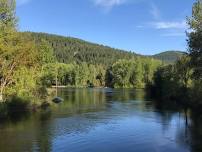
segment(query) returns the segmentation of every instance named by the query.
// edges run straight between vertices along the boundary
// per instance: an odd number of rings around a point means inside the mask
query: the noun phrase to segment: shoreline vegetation
[[[144,89],[148,92],[155,98],[164,101],[168,100],[184,106],[185,108],[196,107],[200,109],[202,106],[202,30],[202,0],[197,0],[193,7],[193,16],[187,20],[191,30],[188,34],[188,42],[189,52],[181,57],[176,63],[172,64],[165,63],[152,57],[141,56],[130,52],[122,52],[119,50],[113,51],[109,48],[102,49],[102,46],[90,45],[88,47],[82,42],[75,40],[79,47],[60,42],[57,42],[53,36],[50,42],[45,35],[35,34],[28,32],[24,33],[17,31],[17,19],[15,15],[15,0],[10,3],[6,0],[0,0],[0,87],[0,115],[5,117],[13,112],[17,112],[21,109],[25,111],[29,109],[35,110],[39,107],[47,107],[50,103],[46,101],[49,100],[50,88],[55,88],[56,78],[58,82],[58,88],[88,86],[86,87],[132,88],[136,89],[140,88]],[[54,47],[62,48],[63,52],[58,52]]]
[[[157,99],[164,100],[164,101],[169,100],[169,101],[178,103],[186,109],[190,108],[201,113],[202,113],[202,0],[196,0],[193,6],[192,13],[192,17],[188,18],[187,22],[189,26],[189,32],[187,33],[188,39],[187,38],[188,46],[188,53],[179,60],[173,65],[168,65],[160,67],[154,74],[154,79],[153,84],[148,86],[148,90],[150,90],[152,95]]]

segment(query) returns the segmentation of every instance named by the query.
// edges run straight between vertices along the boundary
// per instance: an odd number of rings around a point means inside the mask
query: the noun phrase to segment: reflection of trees
[[[30,113],[25,114],[27,113],[16,114],[8,120],[0,125],[0,151],[5,152],[11,152],[16,151],[14,152],[33,151],[42,151],[46,152],[51,151],[51,138],[50,133],[48,129],[48,125],[51,123],[47,121],[50,119],[50,114],[47,110],[42,112],[29,114]]]
[[[176,142],[180,145],[184,147],[186,149],[190,149],[191,152],[202,152],[202,117],[198,114],[191,112],[186,109],[182,109],[178,108],[179,107],[173,104],[174,103],[168,104],[171,102],[165,103],[167,102],[154,102],[153,107],[156,112],[158,119],[160,119],[163,126],[163,130],[165,131],[169,129],[170,124],[174,116],[176,117],[177,114],[179,114],[179,120],[183,122],[179,122],[178,126],[175,127],[177,127],[176,138]]]
[[[161,123],[164,131],[168,130],[170,126],[171,121],[173,117],[174,113],[167,111],[160,111],[156,112],[158,119],[161,120]]]
[[[11,152],[15,150],[15,152],[30,151],[32,151],[32,146],[33,142],[35,139],[35,123],[33,120],[35,116],[32,117],[32,118],[27,115],[24,113],[23,112],[24,116],[16,116],[13,120],[13,116],[12,118],[0,125],[0,151],[7,152]]]
[[[19,119],[12,120],[0,125],[0,151],[12,151],[14,148],[16,152],[21,151],[45,151],[49,152],[54,150],[53,146],[57,145],[57,139],[61,136],[69,136],[80,133],[87,133],[98,124],[106,124],[114,120],[121,120],[119,118],[138,113],[140,110],[146,117],[151,114],[155,114],[155,119],[161,124],[164,132],[170,131],[173,118],[177,119],[180,109],[174,106],[160,102],[150,102],[145,101],[145,92],[142,90],[137,90],[127,89],[123,90],[119,89],[63,89],[59,91],[60,96],[64,98],[64,102],[58,105],[51,107],[51,111],[47,110]],[[192,150],[192,152],[202,152],[202,118],[197,115],[192,114],[188,119],[187,128],[185,116],[183,115],[179,115],[180,125],[177,127],[176,140],[179,145]],[[184,119],[184,123],[180,122]],[[181,112],[184,114],[184,111]]]
[[[49,119],[51,116],[51,111],[49,109],[45,109],[47,110],[42,111],[40,115],[40,117],[39,115],[41,121],[38,121],[36,128],[37,132],[36,130],[36,139],[37,143],[36,147],[37,147],[39,151],[44,152],[50,152],[52,149],[52,135],[51,130],[49,125],[51,124],[51,119]]]
[[[60,107],[62,112],[65,108],[65,112],[66,114],[68,110],[70,113],[75,112],[81,113],[83,112],[87,112],[92,110],[95,111],[102,110],[108,108],[109,104],[107,104],[108,102],[113,101],[124,102],[132,100],[138,100],[143,101],[145,96],[144,90],[124,89],[61,89],[60,92],[60,96],[62,96],[65,100],[65,101]]]
[[[178,142],[182,145],[187,146],[189,147],[191,152],[201,152],[202,150],[202,118],[199,114],[193,113],[191,113],[190,120],[190,121],[186,126],[186,122],[185,120],[185,124],[183,128],[180,128],[182,129],[178,131],[177,138]]]
[[[151,102],[147,103],[151,106],[152,106],[152,109],[149,110],[155,111],[155,114],[158,120],[160,120],[163,128],[161,128],[165,131],[167,131],[170,127],[171,122],[174,116],[178,113],[179,113],[180,109],[179,108],[175,108],[178,106],[171,104],[169,103],[171,102],[159,101],[152,101],[152,104]]]
[[[59,112],[65,114],[70,113],[79,113],[94,111],[100,110],[105,107],[104,106],[106,101],[104,92],[90,89],[63,89],[65,90],[60,90],[60,97],[61,95],[64,99],[64,102],[55,109],[53,110],[57,110],[58,113],[58,109],[59,107]]]
[[[115,119],[119,117],[123,114],[122,109],[117,109],[116,104],[109,101],[118,101],[118,104],[130,100],[140,99],[144,97],[144,93],[140,91],[136,92],[131,89],[123,90],[119,89],[115,90],[109,89],[65,89],[59,91],[60,95],[65,99],[64,103],[55,106],[57,108],[51,108],[51,112],[47,110],[39,113],[28,115],[26,118],[24,113],[22,117],[18,116],[18,120],[15,114],[14,118],[15,118],[0,125],[0,146],[2,151],[11,151],[15,150],[16,152],[21,151],[34,151],[32,150],[41,151],[52,151],[53,139],[61,135],[67,135],[73,133],[83,132],[87,132],[98,123],[108,123],[111,119]],[[130,107],[129,110],[133,110],[134,107]]]

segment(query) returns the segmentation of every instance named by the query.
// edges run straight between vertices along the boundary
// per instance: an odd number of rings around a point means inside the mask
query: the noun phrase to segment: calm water
[[[27,114],[22,117],[15,115],[15,119],[11,119],[0,123],[0,152],[23,152],[36,151],[47,152],[51,151],[56,152],[202,152],[202,117],[196,117],[189,113],[189,117],[186,123],[185,117],[182,111],[174,107],[167,108],[154,103],[148,98],[142,90],[98,89],[60,89],[60,95],[66,100],[62,103],[54,106],[49,109],[44,110],[38,113],[30,114],[32,115]]]

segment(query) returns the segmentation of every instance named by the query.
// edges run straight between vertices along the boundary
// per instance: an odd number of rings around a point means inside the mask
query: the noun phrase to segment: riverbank
[[[18,113],[35,112],[46,109],[49,107],[51,107],[56,104],[52,102],[52,99],[55,97],[56,87],[52,86],[52,87],[47,89],[47,95],[46,99],[42,100],[39,102],[32,102],[25,100],[16,97],[9,101],[2,103],[0,103],[0,118],[5,118],[14,113]],[[145,97],[148,97],[148,99],[155,99],[154,101],[159,105],[163,106],[164,107],[176,107],[187,110],[188,109],[189,109],[198,113],[202,113],[202,105],[198,106],[192,106],[190,103],[189,105],[182,103],[184,102],[178,102],[180,101],[176,99],[171,100],[159,99],[160,98],[156,99],[151,95],[155,95],[154,94],[150,92],[149,93],[147,89],[123,89],[125,88],[119,89],[112,89],[111,87],[110,91],[110,94],[114,92],[116,90],[126,90],[124,91],[131,90],[135,91],[130,93],[136,96],[135,92],[137,92],[137,90],[143,91]],[[59,97],[63,97],[64,95],[65,94],[61,93],[61,90],[81,90],[79,91],[89,90],[88,88],[78,88],[66,86],[59,86],[58,89],[58,95]],[[103,92],[105,92],[109,93],[109,92],[108,88],[98,87],[94,87],[96,88],[91,88],[92,90],[96,89],[100,90],[101,88]],[[81,99],[81,101],[85,100],[85,97]],[[93,99],[96,100],[100,100],[98,99]],[[121,94],[120,97],[121,98],[122,98]],[[67,104],[69,104],[72,102],[70,101],[71,102]]]

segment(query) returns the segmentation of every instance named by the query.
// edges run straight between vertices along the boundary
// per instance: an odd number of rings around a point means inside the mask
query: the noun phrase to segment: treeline
[[[105,66],[97,64],[96,65],[90,64],[83,62],[79,64],[75,63],[68,64],[60,63],[50,64],[43,68],[45,72],[44,79],[47,84],[54,85],[55,81],[57,75],[59,85],[71,86],[82,87],[94,87],[92,86],[100,87],[104,87],[127,88],[144,88],[147,83],[152,83],[153,79],[153,74],[157,68],[162,65],[161,61],[156,60],[149,58],[143,58],[137,57],[137,58],[126,60],[123,59],[116,62],[110,66]]]
[[[152,87],[152,92],[155,96],[164,100],[168,100],[175,101],[187,107],[193,107],[199,110],[202,106],[202,0],[197,0],[193,7],[193,12],[192,17],[188,19],[188,23],[190,27],[191,31],[188,35],[188,39],[189,53],[178,61],[173,65],[170,65],[162,67],[157,70],[154,75],[154,83]]]

